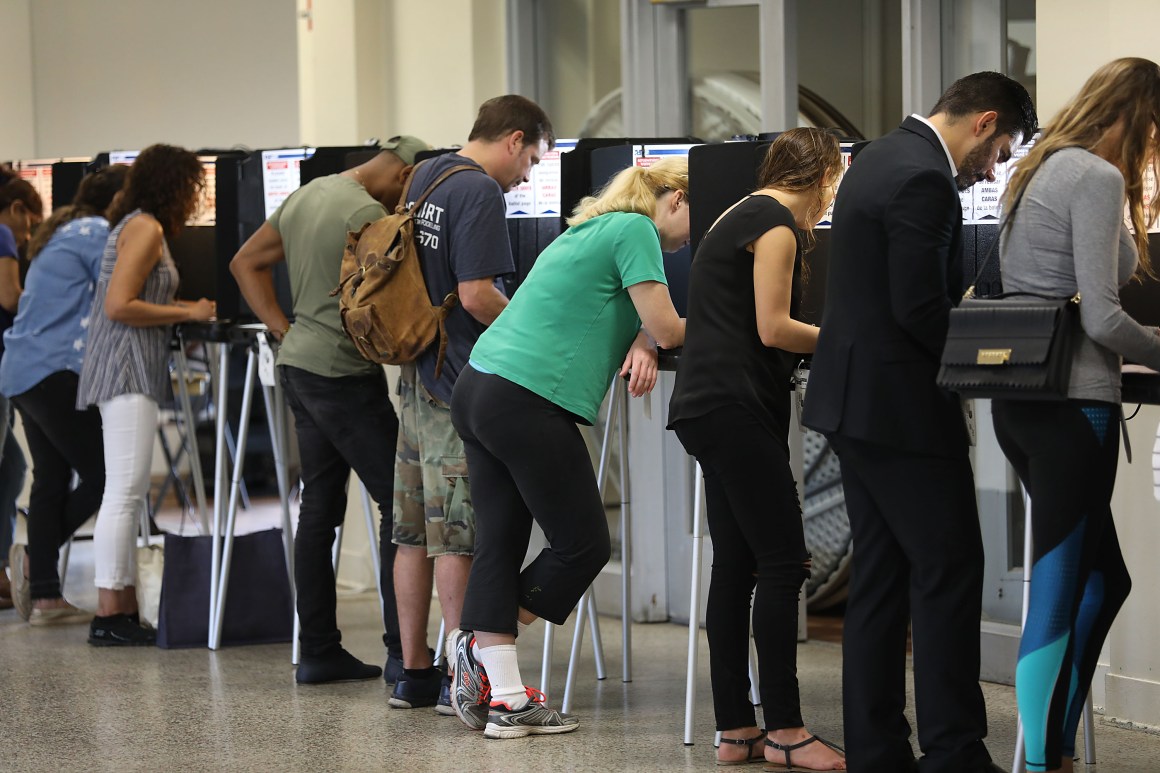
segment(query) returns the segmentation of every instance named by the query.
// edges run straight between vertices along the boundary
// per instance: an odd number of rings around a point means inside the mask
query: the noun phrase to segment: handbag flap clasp
[[[991,348],[987,349],[979,349],[977,353],[976,365],[1002,365],[1007,364],[1010,360],[1012,352],[1010,348]]]

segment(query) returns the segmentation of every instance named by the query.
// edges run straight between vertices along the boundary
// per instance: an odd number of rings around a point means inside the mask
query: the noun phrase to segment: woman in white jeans
[[[89,643],[98,646],[126,646],[154,644],[156,631],[140,622],[136,597],[137,573],[135,543],[138,522],[148,491],[159,404],[170,392],[168,368],[170,329],[173,323],[211,320],[215,312],[213,303],[203,298],[193,303],[174,301],[179,276],[167,244],[194,213],[204,180],[201,163],[190,151],[167,145],[152,145],[141,152],[133,164],[120,200],[114,203],[108,221],[116,224],[107,241],[90,317],[89,337],[78,389],[78,409],[97,404],[102,417],[106,481],[94,536],[98,612],[90,627]]]

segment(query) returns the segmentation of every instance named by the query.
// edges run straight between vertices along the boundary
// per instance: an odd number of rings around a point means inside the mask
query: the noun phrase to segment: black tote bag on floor
[[[293,607],[281,528],[234,536],[233,554],[222,626],[222,645],[228,645],[288,642],[292,639]],[[165,560],[160,604],[157,644],[161,648],[206,647],[208,640],[209,594],[212,542],[209,536],[184,536],[165,534]]]

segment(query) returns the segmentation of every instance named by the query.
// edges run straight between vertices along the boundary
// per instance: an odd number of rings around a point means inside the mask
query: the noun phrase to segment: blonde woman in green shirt
[[[478,523],[475,550],[455,652],[457,677],[452,702],[462,721],[493,739],[573,731],[579,720],[544,707],[542,693],[524,685],[517,664],[515,638],[520,629],[540,617],[560,625],[610,557],[610,543],[604,507],[578,423],[592,424],[614,373],[629,376],[629,393],[640,397],[654,388],[657,371],[656,345],[673,349],[684,342],[685,323],[671,303],[663,268],[662,251],[676,251],[689,240],[688,168],[686,159],[667,159],[648,168],[626,168],[596,196],[583,199],[569,223],[571,228],[545,250],[507,308],[479,339],[454,389],[451,420],[464,441]],[[533,520],[542,527],[549,544],[527,568],[520,572]]]

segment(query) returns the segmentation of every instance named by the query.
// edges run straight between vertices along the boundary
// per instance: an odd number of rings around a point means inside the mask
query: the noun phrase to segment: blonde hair
[[[679,190],[688,196],[688,162],[686,158],[673,157],[660,160],[649,167],[629,167],[618,173],[594,196],[589,196],[582,199],[567,222],[568,226],[574,226],[597,216],[613,212],[625,212],[641,214],[651,218],[656,214],[657,200],[666,193]]]
[[[1113,162],[1123,175],[1129,212],[1139,259],[1139,267],[1136,276],[1155,276],[1148,256],[1148,225],[1154,222],[1160,210],[1160,197],[1154,197],[1147,218],[1144,209],[1144,177],[1148,166],[1160,178],[1160,159],[1157,152],[1160,147],[1160,66],[1147,59],[1131,57],[1117,59],[1104,65],[1092,74],[1080,90],[1056,115],[1025,158],[1018,162],[1008,184],[1005,205],[1008,210],[1026,188],[1034,173],[1050,154],[1059,149],[1077,147],[1091,151],[1100,144],[1108,130],[1122,119],[1124,126],[1117,159]]]

